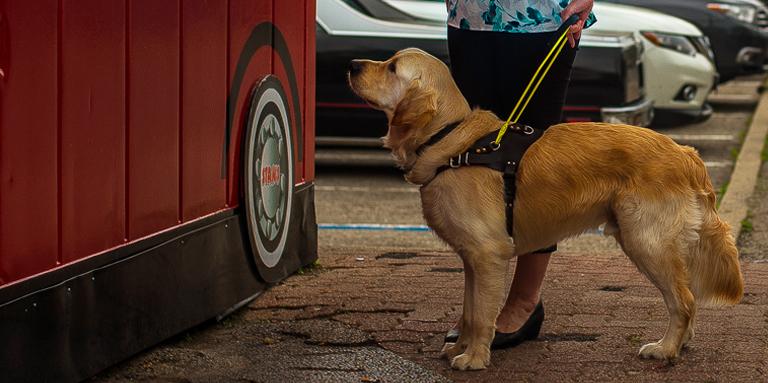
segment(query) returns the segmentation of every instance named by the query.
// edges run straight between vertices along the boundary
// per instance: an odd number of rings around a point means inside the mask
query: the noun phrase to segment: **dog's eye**
[[[395,62],[392,62],[388,64],[388,70],[393,73],[396,73],[396,67]]]

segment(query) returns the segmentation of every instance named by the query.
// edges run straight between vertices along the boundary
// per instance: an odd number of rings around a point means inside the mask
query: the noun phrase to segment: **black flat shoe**
[[[444,339],[444,343],[456,343],[460,334],[460,332],[458,328],[451,328],[447,333]]]
[[[501,349],[514,347],[525,341],[535,339],[538,337],[544,318],[544,312],[543,305],[540,300],[539,302],[531,315],[519,330],[511,333],[505,333],[496,331],[491,346],[492,349]]]
[[[497,349],[513,347],[527,340],[537,339],[544,317],[544,311],[542,302],[540,301],[535,308],[532,314],[520,329],[512,333],[508,333],[496,332],[491,347]],[[444,339],[444,343],[456,343],[460,333],[459,329],[454,328],[448,331]]]

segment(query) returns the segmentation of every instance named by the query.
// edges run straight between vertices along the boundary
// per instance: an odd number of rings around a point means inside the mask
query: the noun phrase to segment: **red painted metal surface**
[[[304,38],[305,46],[305,54],[304,69],[305,73],[310,73],[311,75],[304,84],[304,116],[305,120],[304,127],[304,148],[305,152],[304,161],[304,181],[311,181],[315,179],[315,114],[316,108],[315,104],[316,84],[314,80],[316,64],[316,39],[315,35],[316,31],[315,25],[316,5],[316,1],[307,1],[305,13],[305,25],[307,25]]]
[[[34,274],[56,266],[58,253],[57,145],[57,82],[57,0],[30,2],[0,1],[0,67],[3,71],[0,81],[0,285],[23,276]]]
[[[241,194],[240,180],[241,137],[243,133],[243,126],[248,114],[247,104],[250,92],[254,85],[258,83],[263,76],[272,72],[272,50],[268,47],[258,48],[252,58],[247,59],[247,69],[240,88],[235,100],[229,102],[234,102],[236,111],[233,118],[229,145],[227,203],[231,206],[237,205]],[[229,80],[228,89],[232,89],[234,76],[244,48],[255,26],[265,22],[272,22],[273,2],[265,1],[255,2],[248,0],[231,0],[229,6],[230,27],[229,32],[229,69],[228,76]],[[271,35],[264,38],[272,41]]]
[[[60,256],[63,263],[71,262],[97,252],[123,243],[126,237],[125,223],[126,179],[125,115],[126,109],[125,78],[125,64],[126,10],[125,1],[79,0],[75,1],[63,1],[60,27],[61,55],[59,64],[60,72],[60,150],[61,172],[59,182],[61,206],[60,210],[61,252]]]
[[[221,177],[222,159],[222,149],[224,142],[223,125],[226,119],[227,75],[227,3],[222,1],[214,2],[203,0],[182,0],[182,61],[181,66],[182,80],[181,103],[182,107],[181,130],[182,165],[181,182],[182,221],[186,222],[197,217],[225,208],[226,202],[226,179]]]
[[[296,2],[282,2],[278,0],[275,4],[274,17],[274,24],[281,26],[280,31],[286,41],[290,55],[290,64],[281,59],[277,51],[273,51],[273,63],[272,72],[276,74],[284,85],[289,85],[289,70],[294,71],[295,81],[299,84],[304,84],[306,75],[305,63],[305,19],[306,15],[302,7],[298,7]],[[291,90],[289,86],[285,86],[288,102],[288,110],[293,111],[295,101],[305,104],[303,90],[301,90],[296,101],[291,96]],[[303,161],[297,161],[294,173],[296,182],[304,182]],[[305,121],[295,121],[293,113],[289,113],[291,117],[291,123],[294,133],[293,142],[302,141],[303,137],[296,136],[297,124],[301,123],[303,130]],[[301,106],[302,116],[306,115],[306,111]],[[294,154],[295,159],[299,157],[295,152]]]
[[[179,167],[180,107],[180,12],[178,0],[133,0],[128,3],[127,86],[128,99],[127,110],[127,182],[128,240],[134,240],[179,223],[180,209]]]
[[[267,74],[276,74],[286,90],[295,143],[302,146],[302,153],[296,152],[296,182],[313,181],[314,131],[314,1],[188,0],[46,0],[26,1],[0,0],[0,135],[0,287],[100,253],[240,203],[240,157],[242,128],[252,87]],[[274,23],[286,42],[293,73],[288,73],[281,57],[270,45],[258,48],[247,60],[238,94],[233,100],[234,110],[227,154],[223,152],[227,126],[227,100],[237,66],[252,32],[264,22]],[[294,97],[299,101],[302,135],[295,132]],[[274,36],[269,30],[260,40],[271,42]],[[289,81],[292,75],[297,86],[294,96]]]

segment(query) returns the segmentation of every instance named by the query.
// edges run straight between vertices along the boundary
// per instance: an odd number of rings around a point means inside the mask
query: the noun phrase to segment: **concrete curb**
[[[718,210],[720,217],[731,225],[731,232],[736,240],[739,236],[741,231],[741,223],[747,217],[748,211],[747,200],[753,193],[761,166],[761,154],[768,129],[768,92],[763,92],[754,113],[751,124],[746,135],[730,178],[729,185],[722,199]],[[763,83],[768,85],[768,79]]]

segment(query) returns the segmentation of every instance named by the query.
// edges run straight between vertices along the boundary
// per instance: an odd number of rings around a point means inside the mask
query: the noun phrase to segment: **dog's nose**
[[[363,64],[360,60],[351,60],[349,67],[349,71],[352,76],[353,74],[353,76],[357,74],[361,71]]]

